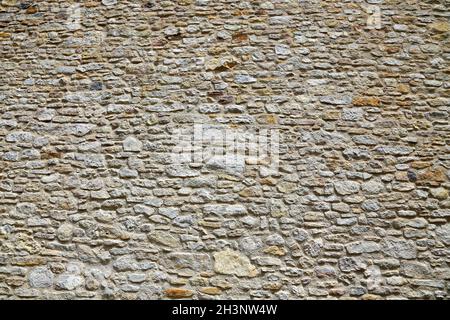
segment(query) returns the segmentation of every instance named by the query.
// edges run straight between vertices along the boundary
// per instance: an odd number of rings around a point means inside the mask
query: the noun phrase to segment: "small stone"
[[[405,276],[411,278],[422,278],[422,279],[431,277],[432,275],[432,271],[429,265],[427,264],[414,261],[408,261],[401,264],[400,273]]]
[[[446,224],[436,228],[436,234],[437,238],[445,244],[445,245],[450,246],[450,223],[448,223]]]
[[[229,154],[222,156],[214,156],[208,160],[206,164],[209,169],[214,170],[223,170],[228,173],[234,175],[239,175],[243,173],[245,169],[245,157],[238,155],[232,155],[234,154],[228,155]]]
[[[165,259],[167,267],[177,270],[184,269],[190,269],[198,272],[201,271],[208,271],[212,266],[212,262],[210,257],[208,254],[200,253],[175,252],[174,252],[169,253]]]
[[[326,104],[337,105],[344,105],[352,103],[350,102],[352,101],[350,96],[346,96],[345,95],[341,96],[324,96],[320,97],[319,101]]]
[[[139,174],[137,170],[132,169],[125,167],[124,167],[119,170],[119,176],[122,178],[135,178],[139,176]]]
[[[357,241],[346,245],[347,252],[351,254],[371,253],[374,252],[380,251],[381,248],[379,244],[375,242],[371,241]]]
[[[181,244],[178,236],[173,235],[168,231],[163,231],[157,230],[159,231],[154,231],[149,234],[148,236],[149,240],[156,242],[168,247],[175,248],[179,247]]]
[[[106,6],[111,6],[117,4],[117,0],[102,0],[102,4]]]
[[[342,120],[351,121],[356,121],[361,120],[364,114],[364,110],[361,108],[344,108],[342,112]]]
[[[143,144],[137,138],[130,136],[125,139],[123,143],[123,147],[124,151],[137,152],[142,151]]]
[[[69,274],[65,274],[60,276],[59,276],[56,282],[56,287],[60,289],[67,290],[73,290],[80,286],[84,283],[84,281],[83,277],[77,275]]]
[[[223,251],[217,252],[213,254],[215,262],[214,266],[214,270],[218,273],[222,274],[235,275],[241,277],[254,277],[258,275],[256,267],[251,264],[249,259],[244,255],[236,251],[228,249]]]
[[[207,204],[209,205],[205,205],[204,210],[205,214],[211,214],[228,216],[243,215],[247,213],[247,208],[243,205],[238,204],[234,205],[218,204]]]
[[[137,273],[133,274],[129,274],[127,277],[130,282],[136,283],[140,283],[144,282],[147,278],[147,275],[144,273]]]
[[[389,237],[383,240],[381,246],[382,244],[382,251],[387,255],[395,258],[408,259],[412,259],[416,258],[417,254],[417,250],[414,242],[413,241],[394,238]]]
[[[201,174],[197,171],[191,169],[185,166],[179,165],[171,165],[173,166],[169,166],[166,170],[167,174],[171,177],[193,177],[198,176]]]
[[[374,97],[354,97],[352,101],[352,104],[356,106],[369,106],[376,107],[380,106],[380,101],[378,98]]]
[[[212,295],[218,295],[222,293],[222,290],[220,288],[214,287],[203,287],[205,288],[200,288],[200,290],[199,291],[205,294]]]
[[[21,214],[28,215],[32,215],[36,212],[37,208],[35,204],[31,203],[24,203],[26,202],[17,204],[16,209],[17,212]]]
[[[290,47],[286,45],[276,45],[275,48],[275,53],[278,55],[285,56],[290,55],[291,51],[290,52]]]
[[[173,219],[179,215],[180,209],[175,207],[170,207],[166,208],[160,208],[158,209],[158,213],[162,215],[171,219]]]
[[[283,256],[287,253],[285,249],[281,247],[277,246],[270,246],[265,249],[264,250],[265,253],[279,256]]]
[[[123,271],[129,271],[146,270],[155,269],[156,267],[156,263],[152,262],[144,261],[138,261],[134,258],[131,256],[126,255],[118,258],[113,264],[113,268],[118,271],[122,272]]]
[[[34,137],[32,133],[28,132],[12,132],[14,133],[10,133],[5,137],[6,142],[26,143],[32,142],[32,141]]]
[[[34,14],[38,12],[38,7],[36,5],[32,5],[30,6],[26,9],[26,13],[29,14]]]
[[[166,296],[173,299],[179,299],[192,297],[194,293],[192,290],[179,288],[169,288],[164,291]]]
[[[235,82],[240,84],[244,84],[255,83],[257,80],[253,77],[249,75],[242,74],[240,75],[236,75],[235,78]]]
[[[310,235],[309,235],[308,231],[304,230],[305,229],[295,228],[291,233],[292,238],[299,242],[303,242],[308,239]]]
[[[436,198],[440,200],[444,200],[448,198],[448,190],[442,187],[439,188],[431,189],[430,192],[434,198]]]
[[[179,34],[180,34],[180,30],[179,28],[170,26],[170,27],[165,28],[164,30],[164,34],[167,36],[175,36]]]
[[[366,266],[364,263],[357,258],[353,257],[343,257],[338,260],[339,269],[343,272],[351,272],[364,269]]]
[[[334,185],[336,192],[340,195],[348,195],[356,193],[360,190],[360,185],[358,182],[350,181],[338,181],[340,182],[335,182]]]
[[[362,183],[361,188],[364,191],[370,194],[376,194],[380,193],[384,191],[384,185],[382,182],[375,180],[372,180]]]
[[[450,30],[450,24],[446,21],[438,21],[431,24],[429,25],[430,29],[436,32],[440,32],[442,33],[449,32]]]
[[[39,267],[34,269],[29,273],[28,280],[30,287],[37,288],[47,288],[52,286],[53,284],[54,276],[52,272],[48,269],[45,267]]]
[[[68,223],[64,223],[58,228],[56,234],[58,239],[62,242],[67,242],[72,240],[73,234],[73,227],[72,225]]]

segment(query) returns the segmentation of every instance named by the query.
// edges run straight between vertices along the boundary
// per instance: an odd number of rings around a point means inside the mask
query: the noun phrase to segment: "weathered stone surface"
[[[71,224],[67,223],[63,223],[57,230],[57,237],[60,241],[65,242],[69,241],[72,239],[73,235],[73,227]]]
[[[352,181],[340,181],[334,183],[334,188],[335,186],[336,192],[340,195],[348,195],[356,193],[360,190],[360,185],[358,182]]]
[[[449,299],[450,212],[448,39],[450,28],[446,1],[293,1],[184,0],[116,1],[22,1],[0,0],[0,299],[312,299]]]
[[[168,268],[179,269],[190,269],[196,271],[207,271],[211,269],[212,263],[210,256],[206,254],[194,253],[176,252],[168,254],[166,259],[166,263],[165,263]]]
[[[369,106],[376,107],[380,105],[380,100],[376,97],[366,97],[360,96],[362,97],[354,97],[352,101],[352,104],[356,106]]]
[[[175,299],[189,298],[193,296],[194,292],[192,290],[180,288],[169,288],[165,290],[165,295],[170,298]]]
[[[111,6],[117,4],[118,1],[116,0],[102,0],[102,4],[106,6]]]
[[[351,102],[351,98],[352,97],[343,95],[344,96],[326,96],[320,97],[319,101],[325,104],[338,105],[343,105],[350,104]]]
[[[213,204],[209,205],[204,206],[204,212],[207,214],[230,216],[243,215],[247,213],[247,209],[244,205],[236,204],[237,205],[218,204],[214,205]]]
[[[137,139],[134,137],[130,136],[125,139],[123,143],[123,147],[124,151],[138,152],[142,150],[142,146],[143,146],[142,142]]]
[[[437,228],[436,229],[436,234],[439,240],[443,242],[446,246],[450,245],[450,225],[449,223],[445,223],[447,224],[440,226]]]
[[[380,246],[378,243],[371,241],[357,241],[346,245],[347,252],[351,254],[355,254],[368,253],[376,252],[380,250]]]
[[[417,249],[413,241],[406,240],[394,238],[386,238],[381,243],[382,247],[382,251],[387,255],[395,258],[406,259],[412,259],[416,258],[417,254]]]
[[[248,257],[236,251],[230,250],[223,250],[225,251],[220,251],[213,254],[214,258],[214,270],[221,274],[235,275],[241,277],[254,277],[258,275],[258,271],[254,265],[252,265]]]
[[[52,286],[53,285],[54,277],[53,273],[48,269],[45,267],[39,267],[34,269],[30,272],[28,276],[28,280],[30,287],[37,288],[48,288]]]
[[[179,237],[176,235],[171,234],[169,231],[161,231],[157,230],[152,232],[148,235],[149,240],[160,244],[168,247],[175,248],[179,247],[181,243],[180,242]]]
[[[84,278],[79,275],[67,274],[59,276],[56,280],[56,287],[63,290],[74,290],[79,287],[84,283]]]

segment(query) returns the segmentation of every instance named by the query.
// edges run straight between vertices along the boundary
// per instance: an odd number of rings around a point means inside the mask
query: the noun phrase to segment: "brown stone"
[[[444,182],[447,180],[446,175],[445,169],[440,167],[436,167],[434,168],[430,168],[418,174],[418,180],[423,183],[428,184],[426,183],[431,184],[436,185],[434,184]]]
[[[170,298],[175,299],[189,298],[189,297],[193,296],[194,292],[192,290],[180,288],[169,288],[165,290],[165,295]]]
[[[37,6],[31,6],[27,8],[26,11],[27,14],[33,14],[38,12],[38,10]]]
[[[205,287],[198,290],[201,292],[210,295],[217,295],[221,294],[222,290],[216,287]]]
[[[273,291],[279,291],[281,289],[282,285],[282,283],[266,283],[263,285],[263,289]]]
[[[42,265],[46,263],[46,261],[43,257],[35,256],[29,256],[27,257],[23,257],[15,259],[15,261],[11,264],[15,265],[22,266],[31,266]]]
[[[376,107],[380,105],[380,101],[378,98],[374,97],[360,97],[362,96],[353,98],[353,102],[352,100],[353,105],[358,106],[371,106]]]
[[[264,252],[270,254],[279,256],[283,256],[286,255],[286,251],[283,247],[275,246],[270,246],[265,249],[264,248]]]
[[[409,93],[410,90],[408,85],[404,84],[400,84],[397,86],[397,90],[401,93],[405,93],[403,94]]]
[[[248,35],[243,33],[236,33],[235,35],[234,33],[232,37],[233,41],[240,42],[247,41],[248,39]]]
[[[378,296],[379,295],[370,294],[366,294],[361,297],[362,300],[382,300],[382,297]]]
[[[430,25],[430,29],[435,32],[440,32],[444,33],[445,32],[449,32],[450,30],[450,24],[446,21],[439,21],[435,22]]]
[[[263,185],[268,185],[272,186],[276,185],[277,181],[276,179],[269,177],[268,178],[264,178],[260,180],[260,183]]]

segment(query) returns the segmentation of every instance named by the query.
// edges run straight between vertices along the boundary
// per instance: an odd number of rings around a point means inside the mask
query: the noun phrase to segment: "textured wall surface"
[[[269,1],[222,0],[86,1],[0,1],[0,298],[5,299],[162,299],[183,298],[202,299],[411,298],[448,299],[450,230],[449,169],[449,19],[449,1],[374,0],[364,1],[277,0]],[[268,128],[279,135],[279,154],[273,171],[262,161],[196,161],[182,164],[173,162],[177,128],[191,128],[195,124],[245,131]]]

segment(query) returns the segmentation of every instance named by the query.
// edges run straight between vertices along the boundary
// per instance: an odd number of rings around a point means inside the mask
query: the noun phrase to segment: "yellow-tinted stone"
[[[449,32],[450,30],[450,25],[448,22],[444,21],[439,21],[435,22],[430,25],[430,29],[436,32]]]
[[[282,247],[274,246],[269,246],[263,251],[266,253],[274,255],[283,256],[286,254],[286,250]]]
[[[216,287],[205,287],[200,289],[200,292],[210,295],[218,295],[222,292],[221,289],[220,289]]]
[[[355,97],[352,102],[354,106],[371,106],[375,107],[380,105],[380,101],[378,98],[374,97]]]
[[[175,299],[187,298],[191,297],[194,293],[192,290],[180,288],[169,288],[165,290],[165,293],[167,297]]]

